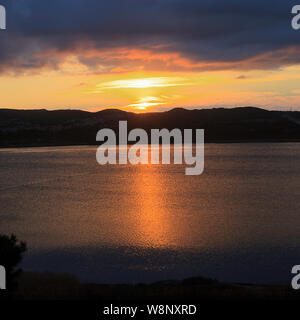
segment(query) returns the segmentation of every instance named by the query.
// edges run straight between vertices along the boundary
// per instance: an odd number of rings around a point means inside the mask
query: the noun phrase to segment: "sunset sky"
[[[92,0],[1,0],[7,11],[7,30],[0,33],[0,107],[24,109],[40,108],[55,109],[70,108],[94,111],[106,108],[118,108],[137,112],[167,110],[173,107],[201,108],[206,107],[257,106],[279,110],[300,110],[300,31],[295,31],[291,27],[293,1],[275,0],[238,0],[217,1],[213,0],[116,0],[105,1]]]

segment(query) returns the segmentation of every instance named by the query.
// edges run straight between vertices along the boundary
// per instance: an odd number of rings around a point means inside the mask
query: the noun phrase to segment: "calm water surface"
[[[209,276],[229,281],[274,282],[290,281],[290,271],[292,266],[300,263],[300,144],[294,143],[281,144],[263,143],[259,144],[210,144],[205,146],[205,170],[201,176],[184,176],[185,165],[145,165],[101,166],[96,163],[96,147],[69,147],[6,149],[0,150],[0,233],[14,233],[28,244],[29,249],[23,263],[24,270],[64,272],[75,274],[82,281],[113,282],[143,282],[167,279],[177,279],[197,275]]]

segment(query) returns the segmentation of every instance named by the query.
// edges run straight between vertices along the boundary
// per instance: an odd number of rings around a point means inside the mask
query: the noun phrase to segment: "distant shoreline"
[[[17,300],[45,300],[53,299],[57,300],[72,299],[88,300],[101,299],[101,301],[116,301],[120,300],[135,301],[139,301],[155,299],[163,300],[184,298],[202,300],[248,300],[259,299],[264,300],[268,299],[283,300],[299,300],[299,294],[287,284],[260,284],[230,283],[220,282],[216,280],[202,277],[195,277],[178,280],[160,281],[152,283],[120,284],[80,283],[73,275],[44,272],[24,272],[19,279],[19,284],[14,296]],[[41,283],[43,283],[43,289],[41,289]]]
[[[287,139],[276,140],[274,139],[270,139],[266,140],[223,140],[209,141],[205,141],[205,144],[240,144],[265,143],[299,143],[300,139],[293,139],[295,140]],[[90,147],[97,147],[100,145],[98,144],[80,144],[76,143],[78,144],[34,144],[14,145],[10,145],[6,146],[0,145],[0,149],[13,149],[32,148],[53,147],[85,147],[83,146]],[[128,145],[133,145],[134,143],[130,144],[129,142]]]

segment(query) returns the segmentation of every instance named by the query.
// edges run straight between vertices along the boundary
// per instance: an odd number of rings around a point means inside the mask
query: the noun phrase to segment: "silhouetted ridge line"
[[[235,108],[192,109],[176,108],[163,112],[152,112],[140,114],[114,109],[109,109],[93,112],[78,110],[55,110],[51,111],[43,109],[33,110],[0,109],[0,147],[36,146],[96,144],[96,133],[103,128],[111,128],[117,130],[119,121],[124,120],[128,121],[128,130],[135,128],[142,128],[148,131],[155,128],[205,129],[205,142],[235,142],[266,141],[300,141],[300,112],[282,111],[270,111],[254,107],[248,106]]]

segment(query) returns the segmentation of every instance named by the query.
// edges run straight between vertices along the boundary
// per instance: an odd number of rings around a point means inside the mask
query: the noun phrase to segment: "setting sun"
[[[140,98],[137,102],[129,105],[128,107],[132,107],[139,110],[147,110],[147,108],[154,106],[164,105],[165,103],[160,99],[156,97],[143,97],[145,98]]]

